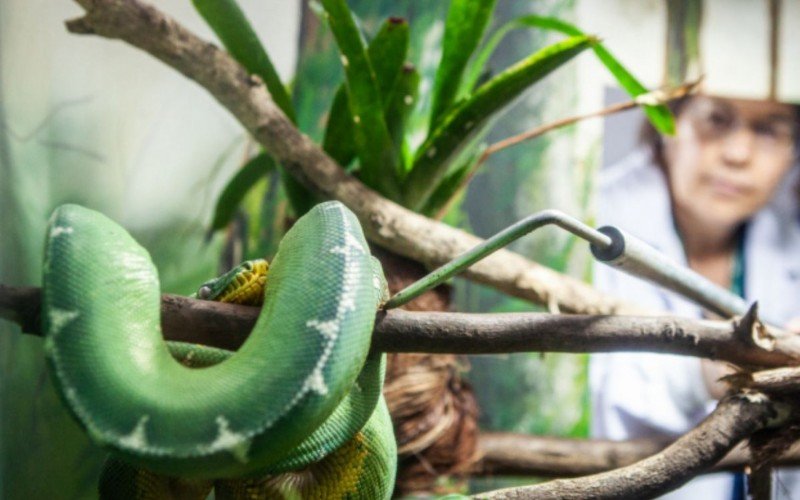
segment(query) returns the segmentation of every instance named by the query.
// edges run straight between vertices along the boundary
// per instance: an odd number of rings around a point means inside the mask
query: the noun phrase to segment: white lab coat
[[[592,403],[592,436],[617,440],[655,436],[676,438],[698,424],[715,406],[703,383],[699,358],[649,353],[613,353],[591,355],[589,374]],[[800,315],[800,226],[797,202],[792,192],[799,169],[794,167],[770,204],[753,217],[745,234],[744,251],[746,299],[750,302],[758,300],[763,317],[782,324]],[[655,164],[649,151],[638,150],[619,163],[604,170],[600,179],[598,206],[598,224],[618,226],[645,241],[679,263],[685,265],[686,259],[672,219],[670,202],[664,175]],[[701,317],[701,308],[675,294],[599,263],[595,267],[595,287],[642,306],[668,311],[680,316]],[[702,476],[663,498],[678,499],[728,500],[732,498],[733,475],[721,473]],[[800,499],[800,478],[796,472],[781,471],[775,482],[778,498],[791,498],[786,489]]]

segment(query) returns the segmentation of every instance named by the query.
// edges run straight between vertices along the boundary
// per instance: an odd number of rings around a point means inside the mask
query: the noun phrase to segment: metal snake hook
[[[604,226],[596,230],[577,219],[557,210],[548,209],[529,216],[503,230],[397,293],[384,305],[384,309],[392,309],[403,305],[495,251],[543,226],[555,225],[589,242],[592,254],[598,261],[678,293],[714,313],[727,317],[744,315],[748,309],[747,303],[740,297],[710,281],[694,271],[675,262],[645,242],[613,226]]]

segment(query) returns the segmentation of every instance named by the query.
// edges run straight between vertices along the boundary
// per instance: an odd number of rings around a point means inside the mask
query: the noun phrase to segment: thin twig
[[[644,105],[652,105],[663,104],[672,100],[684,97],[696,89],[700,82],[699,79],[681,85],[673,89],[655,91],[641,95],[634,99],[621,103],[617,103],[595,111],[563,118],[536,127],[524,132],[499,141],[488,146],[479,157],[467,176],[461,181],[452,198],[439,212],[435,218],[440,219],[448,212],[453,200],[457,199],[459,194],[463,191],[483,164],[487,161],[490,156],[498,152],[523,142],[531,140],[552,131],[587,119],[606,116]]]
[[[545,124],[511,137],[502,140],[488,146],[479,159],[478,164],[482,164],[488,157],[502,150],[520,143],[540,136],[553,130],[590,118],[606,116],[644,105],[661,105],[673,100],[684,97],[696,89],[701,80],[695,80],[683,84],[673,89],[659,90],[640,95],[629,101],[614,104],[596,111],[564,118]]]
[[[591,118],[605,116],[637,107],[639,105],[635,99],[620,103],[616,103],[607,107],[591,112],[563,118],[539,126],[514,136],[499,141],[488,146],[482,154],[477,163],[479,165],[483,164],[490,156],[500,151],[525,141],[533,139],[553,130],[584,120]]]

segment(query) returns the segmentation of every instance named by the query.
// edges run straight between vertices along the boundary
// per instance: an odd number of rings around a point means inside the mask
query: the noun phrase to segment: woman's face
[[[768,202],[793,163],[795,156],[796,121],[793,106],[772,102],[739,100],[697,96],[688,102],[678,116],[676,137],[666,138],[664,151],[672,197],[675,208],[699,223],[734,228],[754,214]]]

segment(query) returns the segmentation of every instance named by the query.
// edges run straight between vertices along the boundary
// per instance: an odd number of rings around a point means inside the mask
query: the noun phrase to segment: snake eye
[[[253,269],[253,264],[251,261],[247,261],[242,264],[242,265],[245,270],[250,271]]]
[[[210,287],[204,285],[198,290],[197,295],[198,299],[206,300],[210,298],[212,291]]]

